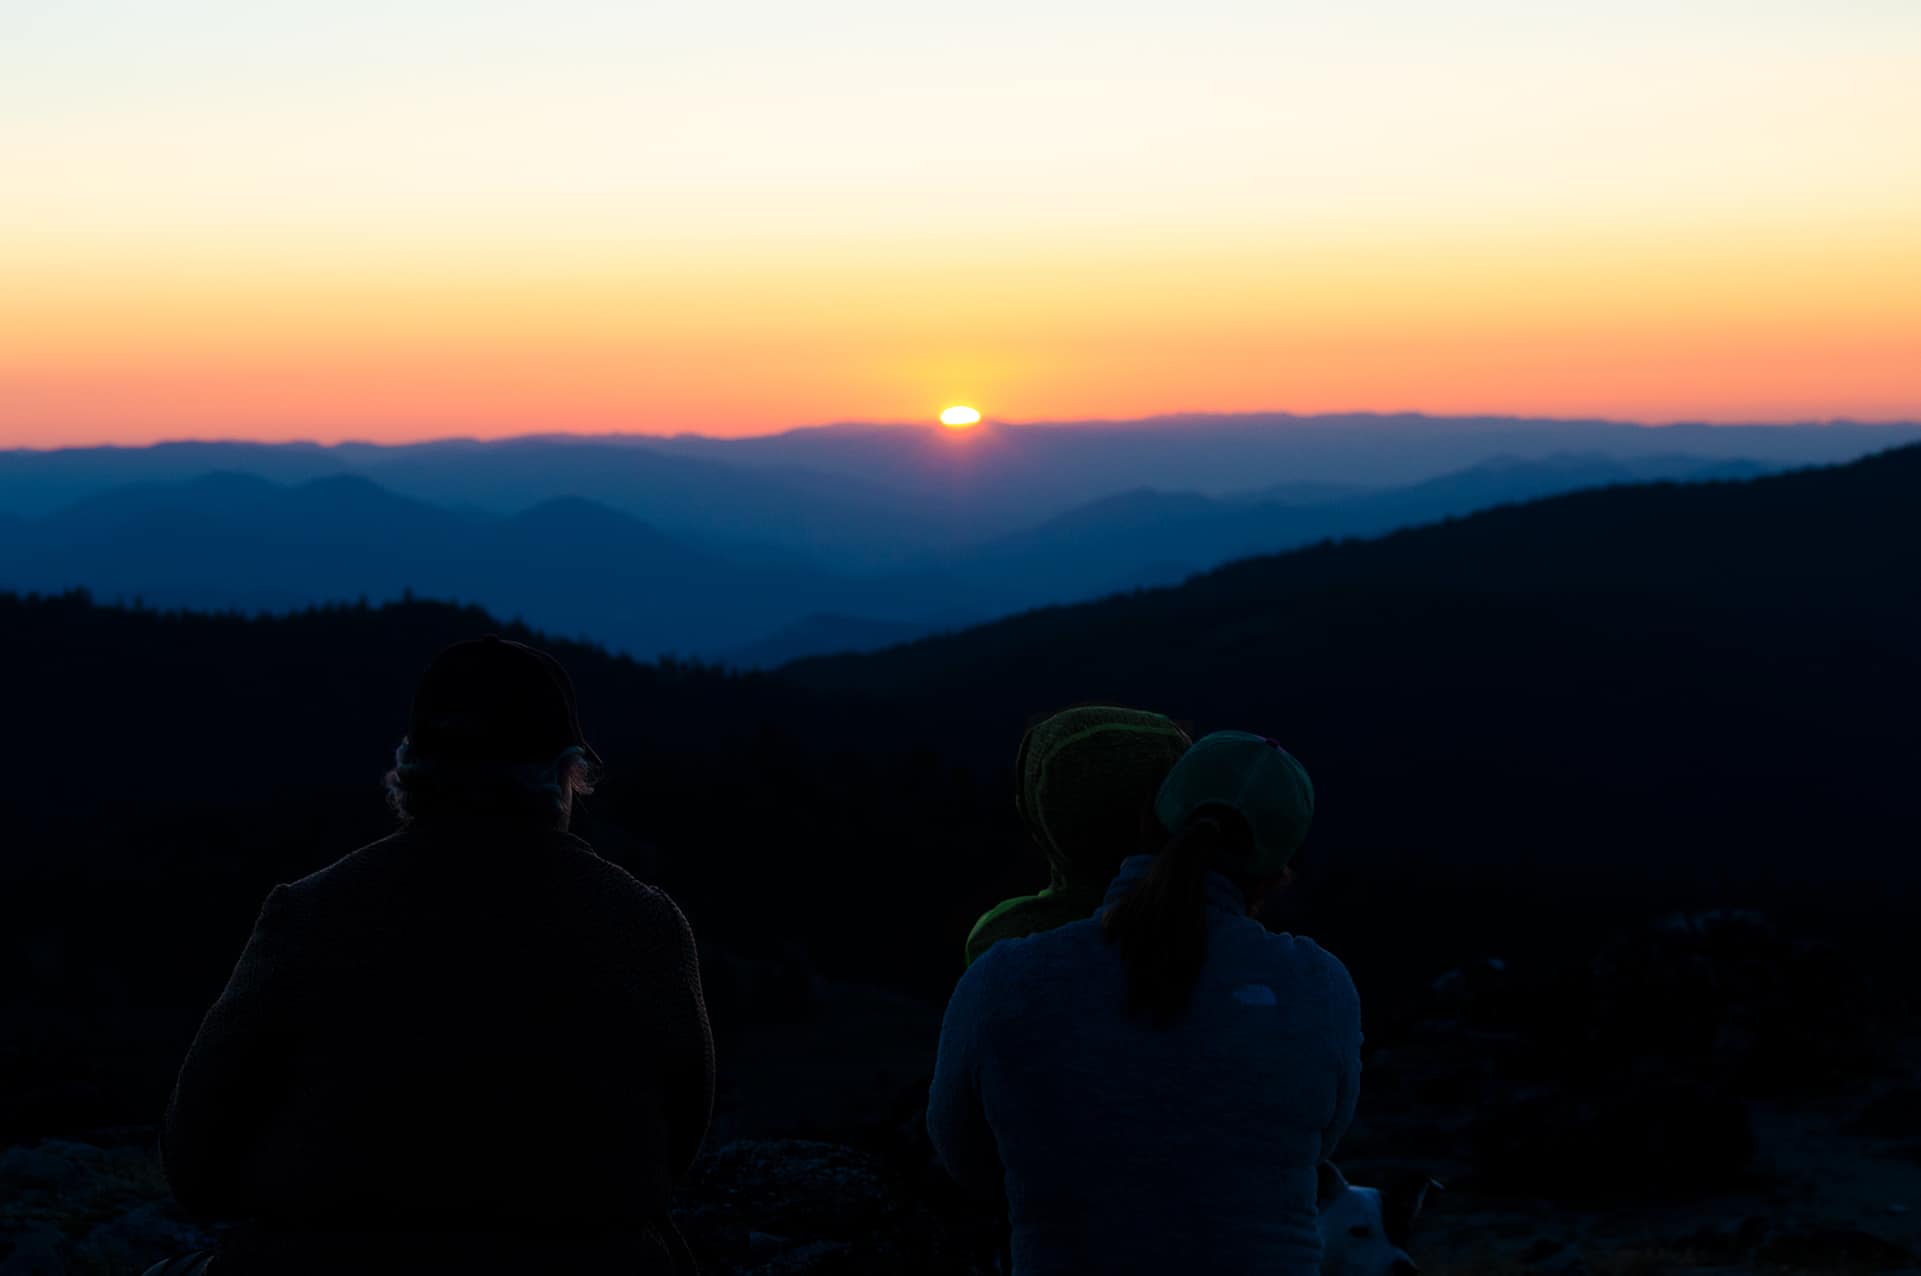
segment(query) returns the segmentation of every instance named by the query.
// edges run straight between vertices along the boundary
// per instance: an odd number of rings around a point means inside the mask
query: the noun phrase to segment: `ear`
[[[1439,1181],[1420,1173],[1398,1175],[1381,1190],[1384,1233],[1394,1245],[1404,1250],[1408,1247],[1416,1220],[1430,1190],[1441,1190],[1445,1187]]]
[[[1325,1161],[1318,1166],[1317,1208],[1324,1209],[1336,1198],[1349,1189],[1349,1184],[1336,1164],[1330,1161]]]

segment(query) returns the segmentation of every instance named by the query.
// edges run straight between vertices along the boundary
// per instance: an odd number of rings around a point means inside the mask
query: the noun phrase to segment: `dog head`
[[[1418,1270],[1406,1251],[1412,1230],[1428,1192],[1442,1185],[1424,1175],[1398,1176],[1382,1189],[1352,1186],[1332,1162],[1320,1165],[1318,1201],[1320,1229],[1323,1243],[1322,1276],[1413,1276]]]

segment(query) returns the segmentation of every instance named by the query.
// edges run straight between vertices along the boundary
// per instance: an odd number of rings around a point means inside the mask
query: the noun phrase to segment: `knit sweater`
[[[190,1210],[253,1221],[262,1235],[488,1231],[608,1238],[610,1252],[655,1252],[674,1179],[695,1157],[712,1108],[713,1056],[691,930],[671,901],[564,833],[496,826],[421,826],[373,844],[269,896],[229,983],[204,1020],[179,1076],[163,1129],[163,1163],[177,1199]]]
[[[1359,999],[1344,966],[1309,939],[1268,932],[1247,913],[1245,896],[1227,877],[1207,875],[1207,954],[1188,1007],[1166,1028],[1129,1011],[1126,969],[1096,917],[993,946],[962,977],[946,1010],[928,1113],[929,1132],[942,1162],[958,1181],[984,1195],[1005,1193],[1013,1228],[1014,1271],[1022,1276],[1183,1271],[1309,1276],[1320,1266],[1315,1169],[1330,1156],[1355,1111],[1361,1038]],[[1109,902],[1129,893],[1151,868],[1153,856],[1126,859],[1108,894]]]

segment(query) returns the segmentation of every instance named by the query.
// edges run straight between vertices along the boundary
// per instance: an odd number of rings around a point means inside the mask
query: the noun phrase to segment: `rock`
[[[772,957],[752,957],[707,944],[700,949],[703,989],[713,1004],[709,1011],[730,1030],[738,1024],[808,1022],[818,1011],[817,976],[804,948],[791,945]]]
[[[1541,1237],[1532,1242],[1520,1255],[1520,1261],[1525,1264],[1538,1264],[1551,1258],[1566,1249],[1566,1241],[1550,1237]]]
[[[1410,1097],[1424,1108],[1449,1108],[1469,1105],[1478,1100],[1486,1086],[1486,1077],[1479,1071],[1462,1070],[1447,1072],[1439,1072],[1409,1079],[1408,1090]]]
[[[1706,1087],[1651,1083],[1599,1091],[1555,1090],[1514,1101],[1485,1115],[1473,1132],[1476,1179],[1490,1188],[1561,1201],[1685,1198],[1738,1186],[1744,1180],[1756,1146],[1749,1116],[1743,1104]]]
[[[1914,1140],[1881,1150],[1877,1155],[1903,1161],[1921,1168],[1921,1140]]]
[[[1763,916],[1742,909],[1672,915],[1609,943],[1538,1017],[1554,1025],[1560,1071],[1598,1077],[1628,1069],[1695,1078],[1758,1093],[1780,1094],[1867,1074],[1879,1056],[1868,1044],[1873,1022],[1864,975],[1828,946],[1791,940]]]
[[[1859,1229],[1835,1226],[1791,1232],[1776,1237],[1760,1248],[1756,1256],[1762,1265],[1774,1267],[1828,1269],[1843,1266],[1855,1271],[1891,1271],[1916,1266],[1921,1260],[1912,1249]]]
[[[1511,1025],[1522,1011],[1522,1000],[1518,982],[1503,959],[1490,957],[1478,960],[1445,972],[1430,984],[1429,1009],[1431,1014],[1477,1027],[1505,1027]]]
[[[60,1229],[48,1224],[37,1224],[16,1232],[0,1230],[0,1276],[65,1276],[69,1269],[65,1259],[69,1240]]]
[[[100,1132],[116,1145],[107,1147],[70,1140],[52,1140],[0,1150],[0,1259],[0,1273],[12,1276],[28,1271],[139,1272],[161,1259],[207,1247],[217,1239],[213,1231],[185,1222],[174,1213],[151,1144],[150,1128]]]
[[[64,1195],[80,1191],[96,1179],[104,1167],[107,1155],[102,1149],[86,1144],[57,1140],[46,1140],[34,1145],[11,1147],[0,1153],[0,1191],[40,1190]]]
[[[797,1140],[746,1140],[724,1145],[698,1167],[686,1193],[691,1199],[712,1194],[743,1210],[742,1218],[758,1232],[794,1236],[854,1237],[870,1230],[885,1218],[893,1204],[876,1159],[834,1144]]]
[[[755,1276],[813,1276],[817,1274],[862,1270],[850,1264],[857,1252],[853,1246],[844,1242],[815,1242],[794,1246],[763,1265],[748,1270]]]
[[[1770,1223],[1764,1216],[1749,1216],[1734,1228],[1723,1228],[1707,1225],[1674,1240],[1670,1246],[1673,1250],[1693,1254],[1703,1263],[1711,1262],[1717,1265],[1733,1265],[1741,1262],[1765,1239]]]
[[[84,1260],[91,1271],[142,1271],[153,1262],[210,1247],[217,1241],[214,1232],[179,1219],[166,1204],[155,1202],[139,1206],[91,1230],[75,1249],[76,1257]]]
[[[924,1272],[964,1276],[991,1271],[992,1232],[966,1219],[950,1216],[879,1155],[829,1142],[790,1139],[734,1141],[703,1159],[678,1195],[676,1219],[707,1272],[756,1274]]]
[[[1846,1133],[1878,1138],[1907,1138],[1921,1136],[1921,1087],[1909,1086],[1890,1091],[1873,1101],[1853,1120],[1844,1127]]]

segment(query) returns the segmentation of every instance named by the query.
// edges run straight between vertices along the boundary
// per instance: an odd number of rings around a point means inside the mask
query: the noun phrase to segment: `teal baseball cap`
[[[1229,808],[1241,816],[1253,832],[1252,845],[1216,867],[1255,878],[1279,875],[1304,842],[1315,808],[1313,784],[1303,766],[1273,739],[1245,732],[1224,730],[1200,738],[1176,761],[1159,790],[1154,809],[1157,819],[1172,833],[1178,833],[1209,808]]]

